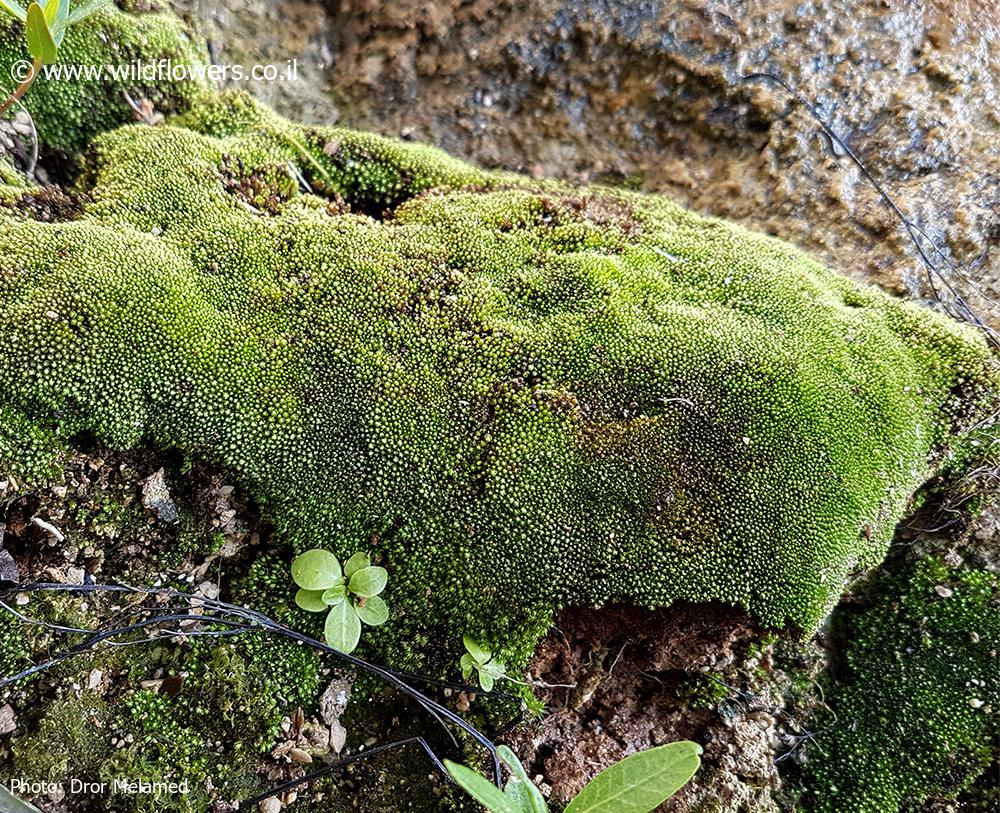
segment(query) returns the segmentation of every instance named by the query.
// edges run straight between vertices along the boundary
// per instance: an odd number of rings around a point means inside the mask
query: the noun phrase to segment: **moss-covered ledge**
[[[380,643],[424,638],[428,624],[449,637],[470,631],[523,659],[556,606],[626,599],[648,606],[715,600],[747,608],[766,625],[812,628],[836,600],[850,575],[878,563],[912,495],[930,475],[961,458],[965,433],[996,381],[992,359],[977,334],[936,314],[837,276],[784,243],[691,213],[662,198],[601,188],[577,188],[477,170],[434,150],[340,129],[296,127],[240,95],[207,96],[171,127],[129,126],[100,136],[93,144],[81,188],[82,214],[73,222],[39,223],[15,205],[0,211],[0,369],[6,418],[69,436],[85,430],[119,449],[146,442],[215,461],[235,472],[265,506],[284,539],[299,547],[325,545],[344,555],[372,541],[390,568],[394,622],[382,629]]]

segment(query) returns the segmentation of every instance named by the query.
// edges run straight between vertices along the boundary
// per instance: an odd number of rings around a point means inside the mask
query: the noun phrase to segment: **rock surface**
[[[777,72],[808,98],[931,239],[960,270],[943,272],[982,316],[1000,325],[1000,313],[963,278],[969,276],[987,296],[1000,291],[1000,148],[996,144],[1000,32],[986,0],[795,1],[607,3],[603,0],[519,2],[333,0],[326,4],[197,1],[196,6],[244,20],[268,19],[273,5],[305,23],[288,27],[310,43],[283,45],[289,33],[247,22],[252,42],[235,27],[233,52],[301,54],[310,67],[293,99],[275,97],[274,87],[258,84],[248,88],[311,120],[328,121],[334,109],[342,124],[432,143],[482,164],[558,177],[628,183],[666,192],[697,210],[726,217],[791,240],[838,270],[908,296],[933,296],[911,240],[858,170],[827,140],[804,109],[771,83],[743,84],[740,77],[755,71]],[[322,102],[329,87],[336,108]]]

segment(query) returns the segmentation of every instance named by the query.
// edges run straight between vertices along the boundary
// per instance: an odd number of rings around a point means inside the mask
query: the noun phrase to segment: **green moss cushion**
[[[716,600],[746,607],[765,624],[811,626],[822,617],[851,573],[879,562],[913,492],[950,457],[994,379],[987,349],[975,334],[944,317],[837,276],[782,242],[685,211],[666,199],[602,188],[576,188],[476,170],[434,150],[338,129],[307,129],[288,124],[240,95],[207,98],[174,127],[127,126],[97,139],[86,171],[84,215],[72,222],[41,223],[10,207],[0,217],[0,418],[70,434],[86,429],[118,448],[149,442],[220,462],[236,472],[265,506],[282,536],[300,548],[324,545],[344,555],[371,544],[386,555],[396,631],[439,623],[453,636],[465,631],[523,648],[554,606],[626,599],[647,605]]]

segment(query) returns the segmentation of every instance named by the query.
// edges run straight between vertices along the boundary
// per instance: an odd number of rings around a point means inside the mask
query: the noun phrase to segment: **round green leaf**
[[[300,587],[295,596],[295,603],[304,610],[311,612],[319,612],[327,610],[327,606],[323,599],[321,591],[315,590],[307,590]]]
[[[344,653],[350,653],[355,649],[360,639],[361,631],[361,623],[352,601],[344,601],[330,609],[325,625],[325,634],[326,642],[332,647]]]
[[[376,596],[384,590],[387,582],[387,572],[384,568],[369,566],[356,571],[350,578],[348,587],[351,593],[364,597]]]
[[[494,659],[479,666],[480,669],[495,678],[499,678],[506,674],[506,668],[504,664]]]
[[[346,600],[347,596],[347,590],[346,585],[341,582],[329,588],[323,592],[321,597],[323,602],[327,605],[334,606]]]
[[[292,562],[291,571],[293,579],[298,586],[308,590],[324,590],[335,585],[342,576],[340,565],[335,555],[326,550],[318,549],[313,549],[303,553]]]
[[[466,653],[461,656],[460,665],[462,670],[463,678],[467,680],[471,677],[473,672],[476,668],[475,662],[470,654]]]
[[[650,749],[629,756],[598,774],[572,801],[565,809],[565,813],[650,813],[690,780],[700,765],[701,747],[692,741],[680,741]]]
[[[463,644],[476,663],[481,665],[489,661],[492,657],[492,653],[466,634],[463,637]]]
[[[494,688],[495,682],[494,676],[485,670],[481,668],[478,671],[479,682],[482,689],[487,692],[491,692]]]
[[[379,626],[385,623],[388,619],[389,611],[385,601],[379,596],[373,596],[364,600],[364,604],[356,604],[357,613],[363,623],[372,626]]]
[[[347,561],[344,566],[344,574],[349,580],[353,574],[359,570],[369,567],[371,563],[369,556],[363,552],[355,552]]]

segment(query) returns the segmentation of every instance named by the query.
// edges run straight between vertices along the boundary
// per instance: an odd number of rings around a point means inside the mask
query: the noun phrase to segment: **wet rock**
[[[799,88],[951,260],[967,268],[987,293],[1000,289],[1000,254],[992,250],[1000,233],[1000,159],[993,143],[1000,64],[1000,33],[982,20],[993,11],[985,0],[943,0],[916,7],[873,0],[802,3],[792,0],[718,4],[707,0],[621,4],[602,2],[453,0],[432,4],[409,0],[388,4],[357,0],[326,4],[226,0],[212,5],[216,15],[236,29],[215,29],[229,51],[300,54],[313,63],[292,89],[257,82],[249,89],[293,115],[320,119],[338,112],[344,124],[432,143],[480,164],[575,179],[601,179],[665,191],[701,211],[727,217],[798,243],[837,269],[915,298],[931,295],[915,247],[843,151],[828,143],[811,117],[774,83],[745,84],[741,77],[755,71],[774,71]],[[285,13],[295,25],[267,26],[267,19]],[[990,303],[970,293],[972,305],[988,314]],[[962,275],[945,271],[961,289],[970,290]],[[200,10],[200,0],[186,0],[182,5]]]

